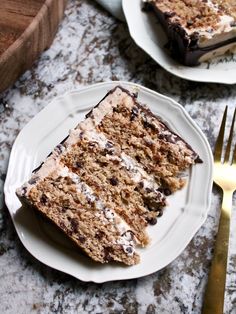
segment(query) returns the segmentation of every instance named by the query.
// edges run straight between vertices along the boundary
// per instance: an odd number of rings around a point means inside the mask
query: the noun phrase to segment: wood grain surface
[[[30,68],[33,63],[43,50],[49,47],[55,35],[59,23],[63,15],[67,0],[1,0],[0,19],[0,92],[1,92],[11,85],[26,69]]]

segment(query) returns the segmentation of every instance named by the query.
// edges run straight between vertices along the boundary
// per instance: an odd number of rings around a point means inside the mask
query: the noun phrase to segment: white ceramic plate
[[[30,253],[43,263],[85,281],[103,282],[115,280],[135,278],[150,274],[164,267],[177,257],[190,241],[193,236],[206,219],[209,206],[212,183],[212,155],[208,142],[199,128],[181,106],[171,99],[136,84],[124,82],[108,82],[93,85],[78,91],[71,92],[54,100],[30,121],[18,135],[12,149],[4,190],[6,204],[9,210],[17,232],[23,244]],[[163,215],[155,226],[150,226],[149,230],[152,240],[151,246],[140,250],[141,258],[141,263],[131,267],[125,267],[117,264],[109,265],[101,265],[94,262],[77,250],[57,229],[46,222],[31,209],[23,208],[15,194],[15,190],[30,177],[31,171],[39,165],[57,144],[63,140],[70,129],[76,126],[79,121],[83,119],[86,113],[103,98],[107,91],[119,84],[131,90],[135,86],[139,91],[138,98],[142,103],[146,103],[154,113],[161,116],[173,130],[190,143],[199,154],[205,163],[193,167],[189,174],[188,183],[184,189],[168,197],[169,205],[165,210]]]
[[[236,84],[236,55],[232,55],[227,57],[220,57],[211,62],[207,62],[195,67],[190,67],[184,66],[172,59],[168,54],[164,48],[164,46],[167,42],[167,38],[161,26],[157,21],[157,19],[152,12],[145,12],[141,11],[142,0],[123,0],[123,9],[128,25],[131,36],[138,45],[166,70],[175,75],[184,79],[202,82],[210,82],[230,84]]]

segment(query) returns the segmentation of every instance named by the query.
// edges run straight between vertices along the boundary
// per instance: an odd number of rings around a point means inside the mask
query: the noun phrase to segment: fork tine
[[[233,154],[232,160],[232,164],[235,163],[236,163],[236,145],[235,143]]]
[[[224,161],[225,162],[229,162],[230,153],[232,141],[234,130],[235,117],[236,113],[236,108],[235,108],[233,117],[231,126],[230,133],[227,145],[226,150]]]
[[[227,113],[228,106],[226,106],[222,120],[219,133],[217,138],[215,146],[214,157],[215,161],[221,161],[222,150],[224,137],[225,125],[226,121]]]

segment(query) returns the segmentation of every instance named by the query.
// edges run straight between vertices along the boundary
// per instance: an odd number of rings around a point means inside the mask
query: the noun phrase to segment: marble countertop
[[[17,81],[12,88],[0,95],[0,313],[146,313],[200,313],[204,288],[206,283],[219,216],[220,203],[222,195],[217,188],[213,187],[211,208],[207,220],[181,255],[163,270],[143,278],[133,280],[100,284],[85,283],[42,264],[30,255],[19,241],[3,199],[3,188],[11,147],[17,135],[24,125],[55,97],[73,89],[103,81],[122,80],[136,82],[173,98],[183,105],[205,134],[213,148],[225,105],[229,105],[229,111],[231,116],[236,103],[236,86],[196,83],[183,80],[173,76],[161,68],[137,46],[131,39],[126,25],[116,20],[92,1],[70,0],[62,23],[50,49],[43,53],[38,62]],[[226,295],[225,313],[236,313],[236,233],[231,236]],[[234,210],[231,229],[236,228],[236,211]]]

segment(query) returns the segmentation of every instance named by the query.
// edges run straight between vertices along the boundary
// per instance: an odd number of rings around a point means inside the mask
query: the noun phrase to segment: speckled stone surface
[[[134,280],[101,284],[85,283],[43,265],[28,253],[18,239],[3,199],[3,186],[11,147],[17,135],[24,125],[56,96],[73,89],[98,82],[112,80],[124,80],[136,82],[173,98],[183,105],[205,134],[213,148],[224,107],[227,103],[231,115],[236,102],[236,86],[195,83],[182,80],[173,76],[162,69],[134,44],[129,35],[126,25],[117,21],[92,1],[71,0],[68,4],[64,20],[61,25],[51,48],[43,54],[30,71],[26,72],[12,87],[0,96],[0,313],[133,313],[200,313],[204,288],[205,287],[219,216],[221,193],[217,188],[213,188],[211,208],[207,220],[181,255],[163,270],[146,277]],[[236,231],[231,237],[225,308],[225,313],[236,313]],[[236,224],[235,202],[231,229],[235,230]]]

